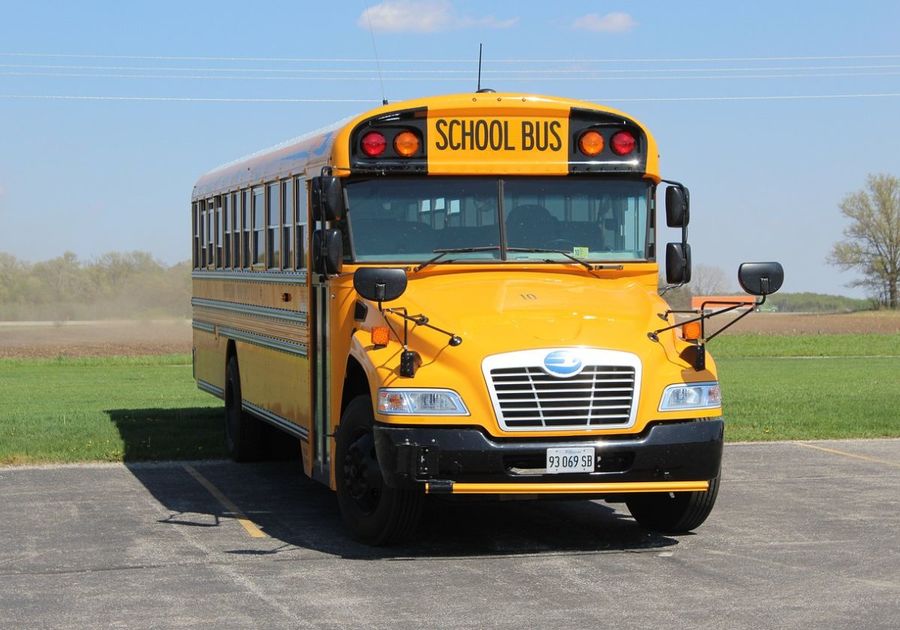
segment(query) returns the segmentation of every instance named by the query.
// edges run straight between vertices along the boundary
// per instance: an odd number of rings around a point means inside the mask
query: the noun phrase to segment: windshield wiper
[[[434,249],[433,253],[438,254],[413,268],[413,272],[417,272],[426,267],[438,261],[448,254],[463,253],[470,253],[497,250],[501,249],[499,245],[494,245],[490,246],[467,247],[461,248],[444,248]],[[451,258],[443,262],[452,262]]]
[[[560,254],[591,271],[609,269],[620,270],[624,267],[620,264],[600,265],[594,265],[563,250],[538,248],[507,247],[506,252],[533,253],[553,253]],[[437,262],[448,254],[481,252],[485,251],[500,250],[500,245],[494,246],[485,246],[458,248],[434,249],[435,256],[413,268],[413,272],[417,272],[426,267]],[[550,259],[545,259],[541,262],[563,262]],[[442,262],[451,262],[455,259],[447,259]]]
[[[536,248],[507,247],[507,252],[538,253],[555,253],[563,255],[572,261],[583,266],[587,269],[592,271],[596,269],[611,268],[621,268],[621,266],[608,266],[596,266],[573,255],[563,250]],[[546,259],[542,262],[560,262],[550,259]]]

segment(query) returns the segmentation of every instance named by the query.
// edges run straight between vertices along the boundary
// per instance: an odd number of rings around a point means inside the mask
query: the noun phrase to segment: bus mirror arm
[[[755,310],[765,302],[765,296],[760,300],[754,303],[752,307],[741,313],[730,322],[707,337],[705,330],[706,320],[735,310],[739,308],[752,306],[746,302],[724,302],[714,301],[704,302],[698,310],[683,310],[669,309],[665,314],[661,314],[661,318],[667,320],[670,314],[691,314],[696,315],[699,310],[698,316],[648,333],[648,337],[651,341],[658,342],[660,333],[677,328],[689,323],[700,322],[701,328],[700,336],[694,343],[696,350],[693,360],[693,367],[698,371],[704,370],[706,366],[705,344]],[[705,312],[705,307],[710,304],[721,305],[727,305],[726,307],[710,313]]]
[[[409,315],[405,307],[384,309],[384,312],[390,313],[396,315],[404,320],[404,335],[403,344],[405,348],[407,344],[407,323],[411,322],[418,326],[423,326],[432,329],[449,337],[449,345],[453,347],[459,346],[463,341],[461,337],[454,333],[435,326],[429,322],[429,318],[423,314]]]
[[[706,365],[705,344],[763,305],[769,295],[778,291],[782,286],[784,274],[782,264],[776,262],[742,263],[738,271],[738,279],[745,292],[760,298],[751,303],[743,301],[725,301],[709,300],[702,302],[698,310],[677,310],[671,309],[660,315],[662,319],[668,321],[668,317],[674,313],[691,314],[699,316],[647,333],[651,341],[658,342],[660,333],[694,322],[700,322],[701,327],[700,334],[694,344],[696,349],[693,364],[697,371],[704,370]],[[742,307],[751,307],[711,334],[707,336],[705,326],[707,319],[736,310]],[[725,307],[710,313],[705,312],[708,305],[716,305]]]

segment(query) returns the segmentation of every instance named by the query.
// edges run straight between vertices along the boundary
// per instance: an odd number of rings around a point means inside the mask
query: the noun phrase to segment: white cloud
[[[451,3],[447,0],[386,0],[364,10],[356,22],[359,27],[368,29],[370,24],[373,30],[384,32],[405,32],[428,33],[459,28],[491,28],[498,29],[511,27],[518,23],[518,18],[498,19],[493,16],[475,17],[457,15]]]
[[[595,13],[588,14],[580,17],[575,20],[572,25],[573,29],[587,30],[597,32],[620,33],[627,32],[633,30],[638,24],[630,14],[622,12],[613,12],[602,16]]]

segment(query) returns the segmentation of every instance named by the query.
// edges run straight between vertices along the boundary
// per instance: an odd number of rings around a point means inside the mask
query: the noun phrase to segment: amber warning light
[[[394,140],[394,148],[398,155],[405,157],[413,156],[419,149],[419,140],[415,133],[408,131],[403,131],[396,136]]]
[[[371,337],[372,345],[379,347],[387,346],[389,339],[389,331],[388,327],[382,327],[380,326],[372,328],[371,333]]]
[[[592,157],[597,155],[604,149],[604,140],[602,135],[598,132],[594,130],[589,130],[582,134],[579,140],[579,148],[583,154]]]

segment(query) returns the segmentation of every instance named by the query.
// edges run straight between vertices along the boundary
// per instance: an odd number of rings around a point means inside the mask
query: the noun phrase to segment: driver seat
[[[555,240],[559,238],[560,225],[557,219],[553,217],[547,209],[539,205],[520,205],[511,210],[506,220],[506,228],[507,242],[510,247],[532,247],[536,248],[547,247]]]

